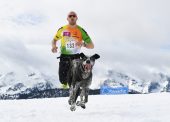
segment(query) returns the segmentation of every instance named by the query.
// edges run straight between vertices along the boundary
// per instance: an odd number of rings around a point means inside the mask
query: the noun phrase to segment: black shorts
[[[59,79],[62,85],[63,84],[67,84],[70,79],[70,69],[71,67],[70,68],[70,64],[71,66],[70,61],[66,61],[60,60],[59,65]]]
[[[67,82],[70,87],[72,81],[71,72],[71,66],[72,60],[79,58],[77,55],[62,55],[60,56],[59,69],[59,79],[61,84],[67,84]]]

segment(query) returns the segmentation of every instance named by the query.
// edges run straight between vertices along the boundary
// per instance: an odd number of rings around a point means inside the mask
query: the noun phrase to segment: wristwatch
[[[82,47],[86,47],[86,45],[87,45],[84,41],[82,45],[84,46]]]

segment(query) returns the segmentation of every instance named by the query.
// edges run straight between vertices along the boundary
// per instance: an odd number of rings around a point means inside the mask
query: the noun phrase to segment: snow
[[[170,99],[170,93],[153,93],[151,94],[119,95],[105,95],[89,96],[89,101],[86,106],[87,107],[85,110],[79,107],[73,112],[69,110],[69,106],[67,102],[68,97],[58,98],[39,99],[19,100],[0,100],[0,122],[88,122],[144,122],[169,122],[170,116],[169,117],[170,105],[169,107]]]

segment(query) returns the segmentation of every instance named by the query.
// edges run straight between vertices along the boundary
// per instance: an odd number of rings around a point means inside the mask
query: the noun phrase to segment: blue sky
[[[98,0],[74,1],[68,1],[64,0],[60,1],[52,0],[10,0],[1,1],[0,10],[0,62],[1,64],[0,73],[4,73],[10,71],[25,72],[36,69],[49,74],[57,74],[58,70],[58,62],[55,58],[60,54],[53,54],[50,52],[51,48],[51,42],[57,30],[62,26],[67,24],[67,13],[72,10],[76,11],[78,15],[78,24],[82,26],[90,35],[95,45],[93,50],[82,49],[82,51],[89,55],[96,53],[101,54],[101,59],[96,62],[95,71],[97,75],[103,74],[110,69],[127,73],[137,77],[145,77],[154,72],[160,72],[169,73],[170,59],[170,52],[169,47],[170,43],[170,39],[169,35],[170,31],[170,23],[169,25],[170,18],[169,9],[170,2],[167,0],[128,0],[102,0],[99,2]]]

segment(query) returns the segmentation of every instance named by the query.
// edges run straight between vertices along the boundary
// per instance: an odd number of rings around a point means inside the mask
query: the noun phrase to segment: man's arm
[[[83,46],[89,49],[93,49],[94,47],[94,45],[90,37],[87,33],[83,28],[79,26],[80,29],[82,34],[82,37],[84,41]]]
[[[52,41],[52,47],[51,51],[54,53],[57,53],[57,49],[58,49],[57,45],[57,41],[61,39],[61,34],[63,27],[62,27],[59,29],[58,30],[53,40]]]
[[[50,50],[54,53],[58,53],[57,52],[58,47],[56,46],[57,42],[56,44],[57,40],[54,38],[52,41],[52,49]]]

